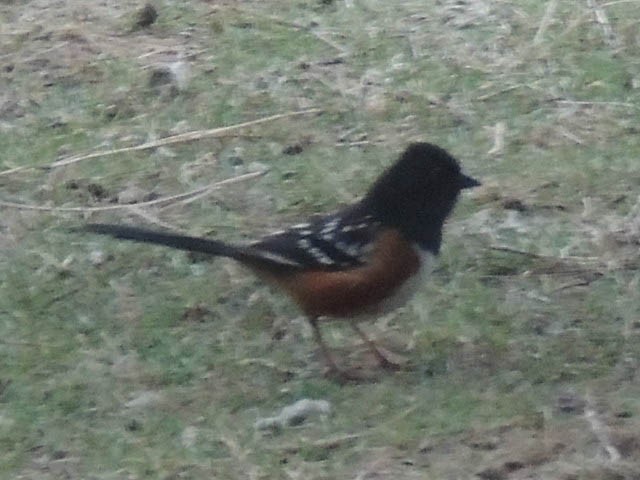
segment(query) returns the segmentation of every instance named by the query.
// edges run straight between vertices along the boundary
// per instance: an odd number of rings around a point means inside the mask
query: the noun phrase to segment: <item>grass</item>
[[[608,36],[589,3],[558,2],[545,28],[541,22],[551,2],[516,1],[492,2],[269,2],[236,5],[195,2],[179,6],[158,1],[159,21],[147,30],[128,32],[135,6],[69,3],[53,13],[52,6],[5,4],[0,9],[3,74],[0,78],[0,200],[43,206],[108,206],[127,190],[142,198],[171,195],[266,167],[266,176],[218,190],[198,201],[146,209],[145,218],[191,232],[237,240],[354,200],[409,141],[429,140],[450,150],[485,186],[462,200],[448,226],[438,269],[408,309],[368,326],[378,337],[410,357],[411,369],[364,384],[341,386],[321,377],[322,366],[308,327],[292,305],[231,262],[79,235],[68,230],[89,220],[140,223],[146,221],[132,209],[100,214],[3,209],[0,224],[0,476],[10,478],[452,478],[529,476],[539,478],[635,478],[640,470],[638,382],[638,187],[640,67],[637,32],[638,2],[591,2],[605,13],[614,37]],[[323,108],[323,114],[283,119],[225,137],[94,159],[55,169],[38,168],[71,155],[138,144],[185,131],[212,128],[308,107]],[[254,422],[302,398],[326,399],[333,413],[266,435],[254,429]],[[189,82],[177,90],[148,84],[152,69],[179,60],[189,65]],[[344,324],[326,325],[329,340],[345,358],[353,339]],[[622,457],[611,462],[605,447],[612,447]],[[36,21],[20,14],[38,8]],[[14,167],[37,167],[3,175]],[[349,361],[366,361],[357,353]]]

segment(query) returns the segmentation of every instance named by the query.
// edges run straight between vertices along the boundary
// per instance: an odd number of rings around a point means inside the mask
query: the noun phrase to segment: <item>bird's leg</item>
[[[355,331],[374,355],[382,367],[386,369],[399,369],[406,363],[406,359],[398,354],[395,354],[379,346],[365,334],[363,330],[358,325],[355,321],[351,321],[350,324]]]
[[[361,380],[361,378],[338,366],[335,360],[323,338],[318,323],[318,317],[309,317],[308,319],[312,327],[314,339],[319,346],[329,370],[328,375],[337,377],[341,381],[354,381]]]

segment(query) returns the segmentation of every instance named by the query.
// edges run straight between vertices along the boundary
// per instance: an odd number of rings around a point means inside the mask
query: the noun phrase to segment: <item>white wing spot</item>
[[[299,267],[302,266],[299,262],[294,261],[288,258],[274,253],[269,251],[263,250],[256,250],[256,253],[263,258],[270,261],[284,265],[287,265]]]
[[[363,221],[361,222],[356,224],[352,224],[344,225],[341,230],[343,233],[347,233],[368,228],[377,225],[377,222],[373,223],[369,221]],[[368,218],[372,218],[369,215]]]
[[[305,250],[309,250],[311,247],[311,245],[308,239],[302,238],[303,239],[299,239],[297,242],[298,247]]]
[[[335,242],[336,249],[352,257],[358,257],[362,247],[358,244],[348,244],[342,241]]]
[[[321,231],[321,234],[328,234],[334,231],[338,225],[339,220],[338,218],[334,218],[334,219],[324,225]]]
[[[289,227],[292,229],[297,230],[304,229],[308,229],[311,225],[308,223],[299,223]]]
[[[331,233],[326,233],[322,234],[321,238],[326,241],[329,242],[333,242],[333,241],[335,237],[335,233],[333,232],[329,232]]]
[[[311,247],[310,249],[309,247],[309,252],[313,255],[316,260],[322,264],[327,265],[332,265],[335,263],[332,258],[327,255],[318,248],[316,247]]]
[[[334,260],[319,248],[312,245],[308,239],[304,238],[298,240],[297,243],[298,247],[304,250],[312,256],[313,256],[315,260],[322,264],[327,265],[331,265],[335,264]]]

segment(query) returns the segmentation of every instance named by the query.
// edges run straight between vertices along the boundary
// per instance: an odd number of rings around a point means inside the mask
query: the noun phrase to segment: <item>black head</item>
[[[458,161],[441,148],[427,143],[413,143],[403,152],[398,161],[383,173],[370,189],[364,200],[376,213],[378,218],[382,223],[399,228],[411,239],[435,251],[439,249],[442,225],[454,207],[461,190],[478,186],[480,182],[462,173]]]

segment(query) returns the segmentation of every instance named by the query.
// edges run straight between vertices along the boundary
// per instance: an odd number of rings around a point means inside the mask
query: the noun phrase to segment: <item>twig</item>
[[[500,246],[494,245],[489,247],[492,250],[499,251],[521,255],[526,256],[533,258],[542,259],[551,258],[546,256],[532,252],[525,251],[505,246]]]
[[[118,148],[110,150],[93,152],[89,154],[72,156],[52,163],[48,165],[28,167],[17,167],[0,173],[0,176],[5,175],[28,168],[43,168],[48,169],[71,165],[85,160],[125,153],[150,149],[180,143],[184,143],[214,137],[221,136],[233,131],[238,130],[289,117],[321,113],[323,109],[312,108],[304,110],[288,112],[274,115],[238,124],[206,130],[193,131],[167,137],[154,141],[131,147]]]
[[[405,418],[410,416],[421,406],[418,404],[414,404],[412,405],[400,410],[397,414],[393,415],[377,425],[367,432],[369,434],[375,433],[377,431],[385,431]]]
[[[8,175],[11,174],[24,170],[31,168],[33,167],[25,166],[18,166],[20,167],[16,167],[0,172],[0,176]]]
[[[517,85],[512,85],[501,89],[497,91],[488,93],[480,96],[475,99],[479,101],[484,101],[489,99],[493,97],[519,88],[527,86],[528,85],[519,84],[515,84]]]
[[[591,429],[607,454],[611,462],[618,462],[621,458],[621,454],[611,442],[607,427],[599,418],[594,406],[593,401],[590,395],[586,395],[586,399],[587,405],[584,412],[584,415]]]
[[[363,141],[343,142],[339,142],[335,143],[336,148],[337,147],[349,147],[362,146],[369,145],[373,142],[366,140],[361,140]]]
[[[582,287],[591,285],[592,282],[593,284],[593,280],[579,280],[581,281],[574,282],[567,284],[561,286],[555,289],[550,293],[554,294],[557,293],[574,288],[578,287]]]
[[[185,231],[175,226],[163,221],[156,216],[149,213],[140,208],[136,204],[132,204],[130,210],[131,212],[143,218],[147,222],[154,225],[170,230],[174,232],[186,233]]]
[[[491,274],[486,274],[481,276],[482,279],[490,279],[511,278],[524,276],[528,277],[551,276],[576,276],[584,273],[584,269],[572,269],[553,271],[550,268],[544,269],[527,270],[524,272],[507,273]]]
[[[167,137],[154,141],[131,147],[127,147],[103,151],[94,152],[90,154],[79,156],[75,156],[65,159],[60,160],[49,165],[48,168],[53,168],[76,163],[85,160],[100,157],[130,152],[150,149],[180,143],[184,143],[219,136],[237,130],[289,117],[323,112],[321,109],[312,108],[305,110],[282,113],[238,124],[206,130],[192,131]]]
[[[346,55],[349,53],[349,50],[341,45],[323,36],[323,34],[319,32],[314,31],[310,31],[311,34],[326,44],[330,46],[341,53],[341,54]]]
[[[50,53],[50,52],[67,46],[69,42],[63,41],[49,48],[39,51],[35,54],[28,57],[21,57],[17,60],[21,63],[27,63],[31,62],[36,59],[42,58],[44,54]],[[0,55],[0,59],[16,55],[16,52],[14,52],[4,55]]]
[[[164,47],[158,49],[147,52],[138,56],[137,59],[143,59],[157,54],[172,53],[176,52],[176,47]],[[190,56],[194,55],[198,55],[207,51],[204,49],[197,50],[192,50],[188,52]],[[177,52],[178,55],[182,54],[182,52]]]
[[[108,211],[131,208],[132,206],[139,207],[145,207],[179,200],[212,191],[226,185],[237,183],[264,175],[265,171],[259,171],[246,174],[224,180],[184,193],[163,197],[148,201],[134,204],[129,204],[113,205],[97,207],[51,207],[10,202],[0,200],[0,206],[14,209],[40,211],[67,212],[93,212]]]
[[[547,3],[547,7],[541,21],[533,40],[533,44],[536,45],[540,44],[542,42],[542,38],[551,22],[551,20],[555,12],[557,6],[558,0],[551,0]]]
[[[203,190],[185,198],[169,203],[161,208],[167,208],[178,205],[186,205],[197,201],[213,192],[217,187],[215,188],[207,189],[203,189]],[[263,170],[265,171],[254,172],[243,175],[244,176],[249,176],[246,178],[253,178],[252,175],[259,176],[266,174],[267,170]]]

